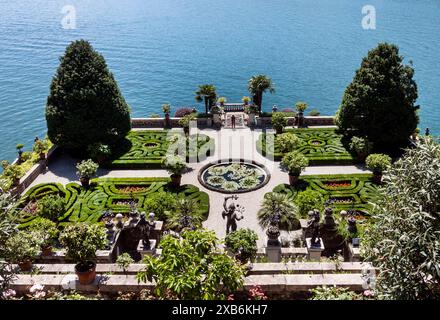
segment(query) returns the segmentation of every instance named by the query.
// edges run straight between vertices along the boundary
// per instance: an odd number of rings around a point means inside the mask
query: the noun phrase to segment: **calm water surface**
[[[88,39],[104,55],[136,117],[148,116],[161,111],[160,105],[168,101],[175,107],[186,105],[202,106],[195,103],[193,93],[198,84],[211,83],[216,85],[219,93],[230,101],[239,101],[243,95],[247,95],[246,83],[251,75],[261,73],[271,76],[276,84],[276,94],[264,96],[264,107],[268,111],[274,103],[281,107],[291,107],[297,100],[304,100],[323,114],[333,114],[339,105],[343,92],[366,53],[380,41],[396,42],[407,61],[413,61],[419,90],[418,102],[421,106],[422,128],[429,127],[435,134],[440,134],[440,83],[438,79],[440,71],[440,1],[436,0],[318,0],[314,1],[302,0],[97,0],[0,0],[0,133],[2,141],[0,145],[0,158],[13,159],[15,155],[15,145],[20,142],[30,147],[35,136],[45,134],[44,108],[51,79],[58,65],[58,59],[70,41],[81,38]],[[362,15],[361,10],[364,4],[375,5],[377,12],[377,30],[363,30],[361,26]],[[62,29],[62,7],[67,4],[75,5],[77,13],[77,30]]]

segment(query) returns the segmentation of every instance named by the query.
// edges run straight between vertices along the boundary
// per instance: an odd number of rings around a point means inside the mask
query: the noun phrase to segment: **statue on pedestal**
[[[231,196],[225,197],[224,200],[223,206],[224,210],[222,213],[223,220],[226,216],[227,220],[226,227],[226,234],[228,234],[237,230],[237,221],[244,219],[243,214],[244,208],[239,205],[232,202],[229,205],[227,204],[228,200],[238,200],[238,196],[237,195],[233,195]],[[241,216],[238,215],[238,213],[241,213]]]
[[[314,210],[309,212],[309,219],[307,225],[307,229],[311,230],[311,247],[321,247],[320,232],[320,214],[319,210]]]
[[[154,217],[154,213],[151,213],[150,212],[148,222],[145,218],[145,213],[141,213],[140,219],[138,225],[141,231],[142,239],[142,243],[144,247],[144,250],[149,250],[151,249],[150,242],[150,235],[152,230],[154,230],[155,226]]]

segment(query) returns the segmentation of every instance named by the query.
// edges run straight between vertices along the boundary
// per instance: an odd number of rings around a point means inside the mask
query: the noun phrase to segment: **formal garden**
[[[305,117],[307,103],[299,102],[292,108],[263,113],[263,94],[276,92],[272,79],[264,75],[251,76],[248,83],[249,96],[243,96],[242,103],[228,104],[212,84],[200,85],[193,96],[204,105],[203,115],[190,107],[177,108],[174,121],[170,117],[172,106],[168,103],[160,107],[164,118],[131,119],[130,109],[104,59],[87,41],[79,40],[68,46],[52,81],[46,107],[48,138],[36,139],[32,152],[23,152],[24,145],[17,145],[18,157],[14,163],[2,162],[0,205],[0,299],[65,300],[115,299],[122,300],[226,300],[307,299],[318,300],[439,299],[439,271],[440,145],[435,137],[419,135],[417,96],[412,67],[404,64],[397,47],[390,44],[380,44],[369,52],[345,93],[331,125],[315,111]],[[237,141],[243,140],[256,153],[233,149],[226,159],[220,155],[227,139],[226,149],[237,148]],[[255,127],[266,131],[252,141]],[[190,132],[190,120],[199,128],[197,135]],[[240,128],[233,128],[231,115],[236,115]]]

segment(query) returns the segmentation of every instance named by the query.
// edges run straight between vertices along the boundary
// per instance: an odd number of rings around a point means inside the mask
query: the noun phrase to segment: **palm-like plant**
[[[264,198],[261,208],[258,212],[257,216],[260,224],[263,228],[266,228],[273,224],[275,220],[279,225],[280,230],[284,230],[289,231],[296,230],[300,228],[300,224],[297,218],[298,210],[294,203],[289,200],[288,196],[280,193],[271,192],[267,194]]]
[[[176,201],[174,210],[166,211],[168,227],[172,229],[179,229],[179,230],[196,228],[201,226],[203,219],[202,215],[198,212],[198,204],[196,200],[190,199],[181,198]]]
[[[211,107],[215,102],[217,98],[217,95],[215,86],[211,84],[207,84],[203,85],[200,85],[198,90],[194,93],[196,94],[195,98],[197,102],[201,102],[204,101],[205,105],[205,112],[208,113]]]
[[[263,93],[268,90],[269,90],[270,93],[274,93],[275,91],[274,83],[272,82],[271,78],[269,78],[265,75],[255,75],[257,76],[252,76],[250,80],[248,82],[248,89],[249,91],[252,95],[254,104],[258,106],[261,113],[262,107]]]

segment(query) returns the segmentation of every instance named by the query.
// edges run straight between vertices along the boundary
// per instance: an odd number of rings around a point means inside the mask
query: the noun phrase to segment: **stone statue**
[[[225,196],[223,206],[224,210],[222,213],[223,220],[226,216],[227,220],[226,227],[226,234],[237,230],[237,221],[241,220],[244,218],[242,214],[239,218],[238,213],[243,213],[244,209],[244,208],[239,205],[232,202],[228,205],[228,200],[238,200],[238,196],[237,195],[234,195],[226,197]]]
[[[123,215],[119,213],[118,213],[115,218],[116,218],[116,228],[121,229],[122,229],[124,225],[123,220]]]
[[[321,247],[320,232],[320,214],[318,210],[312,210],[314,211],[309,211],[309,218],[308,222],[307,227],[311,232],[311,247]]]
[[[149,250],[150,250],[150,236],[152,229],[153,231],[155,226],[154,217],[154,213],[149,213],[149,218],[148,222],[145,218],[145,214],[144,212],[140,215],[140,219],[138,225],[141,231],[142,239],[142,243],[144,247],[144,249]]]
[[[325,216],[324,217],[324,225],[327,229],[331,229],[335,227],[336,225],[333,215],[333,211],[330,207],[326,207],[324,211]]]

